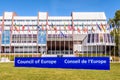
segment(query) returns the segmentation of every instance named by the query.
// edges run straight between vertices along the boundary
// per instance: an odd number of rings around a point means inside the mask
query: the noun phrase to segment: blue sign
[[[41,31],[41,29],[38,33],[38,44],[46,44],[46,31]]]
[[[109,57],[60,57],[62,58],[56,57],[45,57],[41,58],[37,57],[16,57],[15,60],[15,67],[32,67],[47,68],[59,68],[74,69],[89,69],[104,70],[110,70],[110,64]]]
[[[8,31],[3,31],[2,36],[2,44],[10,44],[10,31],[6,30]]]

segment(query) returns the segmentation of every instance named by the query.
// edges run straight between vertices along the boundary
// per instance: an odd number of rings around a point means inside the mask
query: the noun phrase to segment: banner
[[[3,31],[2,36],[2,44],[10,44],[10,31]]]
[[[38,33],[38,44],[46,44],[46,31],[41,31],[41,29]]]
[[[104,70],[110,70],[110,64],[109,57],[41,57],[43,58],[35,57],[16,57],[15,60],[15,67],[32,67],[47,68],[59,68],[74,69],[89,69]]]

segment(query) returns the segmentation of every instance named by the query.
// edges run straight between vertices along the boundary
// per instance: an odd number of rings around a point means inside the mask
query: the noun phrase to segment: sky
[[[16,15],[23,16],[35,16],[37,15],[39,11],[44,12],[48,12],[49,16],[70,16],[71,14],[71,12],[105,12],[107,19],[108,20],[109,18],[113,18],[114,16],[115,11],[120,9],[120,0],[0,0],[0,16],[4,15],[3,14],[3,12],[7,11],[11,12],[15,12],[18,14]]]

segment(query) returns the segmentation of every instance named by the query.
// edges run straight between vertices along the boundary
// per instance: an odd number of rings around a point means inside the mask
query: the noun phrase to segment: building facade
[[[4,12],[3,16],[0,16],[0,52],[1,54],[8,53],[31,53],[54,54],[74,54],[75,52],[82,53],[108,53],[105,51],[109,51],[108,48],[109,47],[115,46],[114,39],[110,34],[109,26],[107,24],[106,17],[104,12],[73,12],[72,11],[71,16],[49,16],[47,12],[38,12],[38,15],[36,16],[19,16],[14,12]]]

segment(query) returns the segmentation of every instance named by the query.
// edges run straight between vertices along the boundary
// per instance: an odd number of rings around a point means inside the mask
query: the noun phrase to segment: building
[[[105,25],[107,24],[106,17],[104,12],[73,12],[72,11],[71,16],[49,16],[47,12],[38,12],[38,15],[36,16],[18,16],[16,13],[12,12],[4,12],[3,16],[0,16],[0,52],[1,54],[8,53],[22,53],[26,54],[27,53],[31,53],[54,54],[74,54],[75,52],[82,53],[106,53],[106,52],[109,46],[110,47],[115,46],[114,39],[110,34],[110,30],[108,30],[109,26]]]

